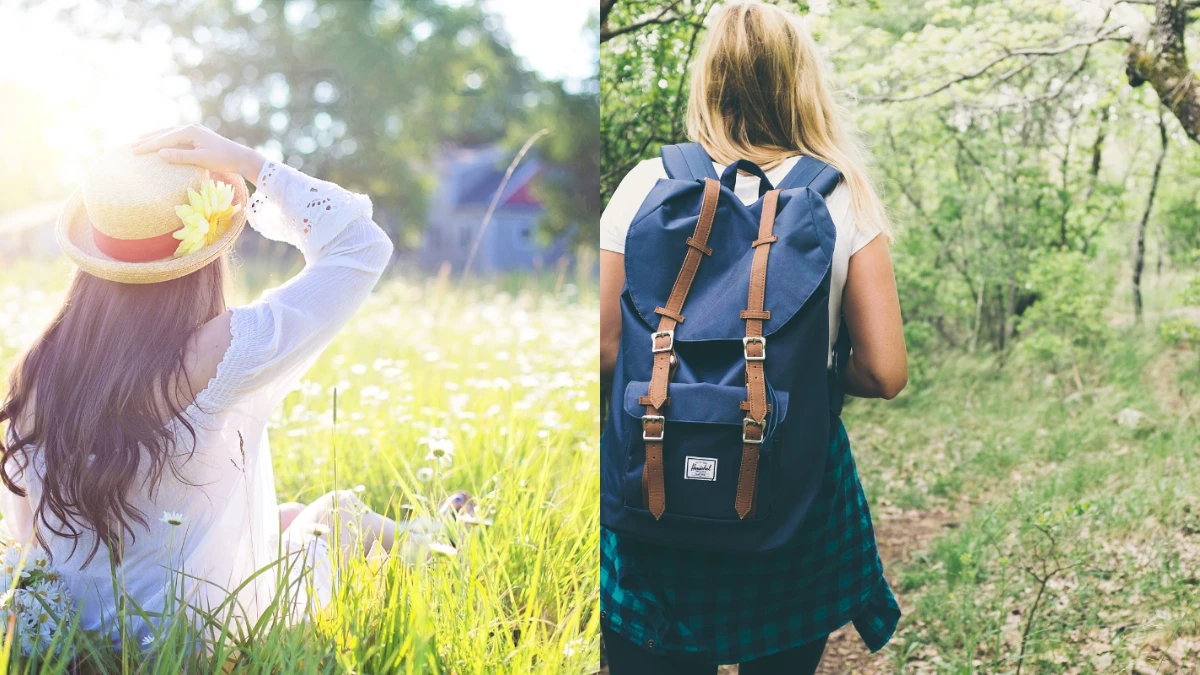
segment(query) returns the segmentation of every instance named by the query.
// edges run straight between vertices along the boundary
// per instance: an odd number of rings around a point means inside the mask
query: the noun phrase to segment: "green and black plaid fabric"
[[[739,663],[786,650],[822,638],[851,620],[871,652],[882,648],[893,634],[901,612],[882,571],[870,516],[844,427],[839,420],[834,427],[822,492],[808,513],[805,540],[787,550],[758,555],[711,554],[660,547],[601,529],[601,619],[614,632],[657,653],[685,653],[713,663]]]

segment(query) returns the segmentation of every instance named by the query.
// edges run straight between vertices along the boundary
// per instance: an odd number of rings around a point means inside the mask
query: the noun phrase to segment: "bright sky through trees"
[[[145,31],[138,40],[109,41],[83,38],[56,14],[62,2],[49,2],[25,8],[0,0],[0,64],[0,90],[5,91],[7,112],[0,116],[7,127],[21,132],[6,135],[6,142],[52,149],[59,159],[42,167],[63,184],[76,184],[89,161],[105,148],[145,130],[198,119],[200,112],[187,79],[178,75],[172,60],[171,33],[164,27]],[[578,90],[581,81],[595,74],[597,41],[586,38],[585,27],[596,6],[592,0],[486,0],[488,9],[498,15],[516,53],[526,66],[548,79],[563,80],[570,90]],[[98,22],[109,20],[111,16],[86,0],[79,6]],[[259,3],[255,0],[238,0],[237,11],[250,11]],[[29,157],[18,149],[10,157]]]

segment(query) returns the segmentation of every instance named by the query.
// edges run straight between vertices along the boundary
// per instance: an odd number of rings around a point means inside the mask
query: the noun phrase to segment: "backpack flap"
[[[746,207],[728,188],[722,188],[708,246],[713,251],[699,268],[682,312],[685,319],[675,328],[675,341],[741,340],[746,332],[738,310],[744,307],[749,288],[754,249],[751,245],[757,237],[762,200]],[[826,278],[831,264],[836,232],[821,196],[809,188],[798,188],[780,193],[771,263],[767,271],[765,310],[771,313],[763,325],[763,336],[770,336],[795,315]],[[659,206],[638,218],[630,227],[626,242],[627,251],[637,251],[639,255],[625,255],[626,289],[638,313],[648,326],[656,326],[660,320],[654,309],[665,306],[688,249],[687,240],[695,230],[704,184],[665,180],[655,189],[661,199]]]

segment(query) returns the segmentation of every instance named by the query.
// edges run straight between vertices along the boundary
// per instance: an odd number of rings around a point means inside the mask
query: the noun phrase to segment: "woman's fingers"
[[[187,127],[182,127],[140,143],[132,148],[132,152],[136,154],[142,154],[162,149],[184,144],[192,144],[193,138],[191,134],[191,130]]]
[[[189,164],[205,166],[204,162],[206,153],[198,149],[176,148],[162,148],[158,150],[158,155],[164,160],[172,164]]]

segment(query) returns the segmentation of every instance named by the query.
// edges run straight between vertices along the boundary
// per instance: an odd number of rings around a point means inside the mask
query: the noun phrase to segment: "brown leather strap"
[[[720,182],[706,177],[700,213],[681,269],[674,283],[665,308],[655,309],[661,316],[658,328],[653,338],[654,362],[648,392],[648,402],[643,420],[643,438],[645,442],[645,461],[642,479],[644,502],[657,520],[665,511],[665,495],[662,452],[665,427],[661,412],[668,400],[667,392],[674,357],[673,332],[677,324],[683,321],[682,308],[695,277],[702,257],[712,253],[707,245],[720,193]]]
[[[739,472],[738,489],[735,504],[735,508],[740,519],[744,519],[754,513],[756,486],[758,474],[759,444],[744,444]]]
[[[749,401],[741,401],[739,405],[740,405],[740,410],[745,411],[749,410]],[[768,414],[769,414],[772,408],[771,404],[767,404]]]
[[[772,231],[778,203],[779,190],[771,190],[764,196],[758,238],[752,245],[754,249],[750,278],[747,310],[741,315],[746,322],[746,337],[744,341],[744,353],[746,357],[746,377],[748,413],[743,425],[743,448],[735,507],[739,517],[743,519],[753,512],[759,453],[769,409],[767,400],[764,363],[765,349],[761,316],[764,311],[767,264],[771,245],[776,239]]]
[[[667,316],[673,319],[677,323],[682,323],[684,319],[682,315],[662,307],[656,307],[653,313],[663,316]]]
[[[708,256],[712,256],[712,249],[690,237],[685,241],[689,246],[698,250]]]

